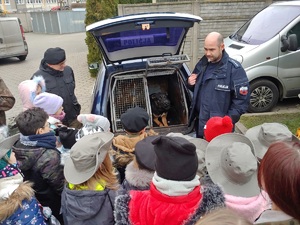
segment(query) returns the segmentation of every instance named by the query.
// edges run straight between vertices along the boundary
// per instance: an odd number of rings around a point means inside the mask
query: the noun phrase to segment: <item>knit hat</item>
[[[110,124],[109,120],[105,117],[100,115],[90,114],[81,114],[77,116],[77,120],[83,124],[83,128],[79,129],[75,137],[77,141],[78,140],[81,139],[83,136],[99,132],[109,132],[110,130]]]
[[[18,85],[18,89],[21,101],[22,101],[23,108],[23,112],[24,111],[30,108],[34,107],[33,102],[33,101],[36,96],[36,92],[38,84],[41,88],[41,92],[45,92],[46,90],[45,81],[43,77],[41,76],[35,76],[31,79],[33,80],[27,80],[23,81]]]
[[[0,169],[2,169],[7,165],[7,161],[3,159],[6,154],[9,158],[10,156],[10,151],[12,147],[17,140],[19,140],[20,135],[19,134],[15,134],[15,135],[9,137],[3,140],[0,144]]]
[[[155,171],[155,157],[154,146],[152,143],[153,140],[157,138],[157,136],[149,136],[136,143],[135,148],[135,154],[136,160],[140,167],[151,171]]]
[[[142,108],[137,106],[138,107],[128,109],[126,112],[121,115],[121,122],[125,130],[132,133],[136,133],[140,131],[145,128],[148,124],[149,118],[149,116],[146,110]]]
[[[48,64],[55,65],[56,65],[62,62],[66,59],[65,51],[62,49],[58,47],[54,48],[49,48],[45,51],[43,60]]]
[[[60,108],[63,104],[63,99],[59,96],[55,94],[45,92],[38,95],[34,98],[33,103],[35,107],[39,107],[43,109],[48,115],[52,115],[56,113]]]
[[[253,144],[246,136],[235,133],[226,133],[228,134],[223,134],[216,137],[210,141],[206,149],[206,153],[205,157],[207,170],[210,177],[213,182],[222,186],[225,193],[228,194],[241,197],[252,197],[258,195],[260,191],[257,180],[257,170],[258,164],[255,156],[255,152]]]
[[[182,133],[176,133],[172,132],[170,133],[169,133],[165,136],[174,137],[180,137],[184,138],[192,143],[196,146],[196,152],[198,159],[198,167],[197,174],[201,177],[206,175],[207,173],[207,171],[205,163],[205,156],[206,148],[208,144],[208,141],[205,140],[200,138],[195,138],[191,136],[187,135],[183,135]]]
[[[110,124],[109,120],[105,117],[100,115],[90,114],[81,114],[77,116],[77,120],[83,124],[83,126],[88,125],[95,127],[99,127],[105,132],[109,132],[110,130]]]
[[[74,144],[70,151],[70,158],[66,159],[64,170],[64,174],[67,182],[74,184],[80,184],[90,179],[95,173],[99,168],[101,164],[105,158],[110,148],[114,135],[110,132],[99,132],[101,133],[96,133],[84,136]]]
[[[297,137],[293,135],[286,125],[279,123],[264,123],[262,124],[251,128],[246,131],[245,136],[249,138],[255,146],[256,152],[258,158],[262,159],[271,144],[277,141],[290,141],[294,140],[298,141]]]
[[[229,116],[219,117],[215,116],[217,117],[211,117],[207,122],[204,128],[204,135],[205,139],[209,142],[214,138],[219,135],[226,133],[231,133],[233,129],[233,125],[232,120]]]
[[[182,181],[190,181],[195,178],[198,166],[198,160],[196,152],[196,146],[184,138],[180,137],[174,137],[160,136],[155,139],[151,142],[154,144],[154,149],[156,156],[156,162],[155,167],[157,175],[162,178],[169,180]]]

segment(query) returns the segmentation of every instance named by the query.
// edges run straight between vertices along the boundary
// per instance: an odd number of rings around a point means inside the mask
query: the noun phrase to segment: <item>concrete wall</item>
[[[199,25],[197,24],[189,31],[186,42],[183,49],[184,53],[189,55],[191,61],[188,65],[190,69],[192,69],[204,52],[203,47],[204,38],[209,32],[214,31],[220,32],[225,37],[231,34],[235,31],[249,19],[261,10],[272,3],[274,1],[268,0],[198,0],[200,1],[158,3],[144,4],[123,4],[118,5],[118,15],[139,13],[140,12],[175,12],[188,13],[200,16],[203,20]]]
[[[25,33],[27,32],[31,32],[33,31],[32,26],[30,13],[11,13],[6,15],[9,17],[18,17],[20,19]]]

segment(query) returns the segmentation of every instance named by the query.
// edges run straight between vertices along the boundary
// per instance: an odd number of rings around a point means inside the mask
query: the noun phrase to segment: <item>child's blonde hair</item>
[[[231,210],[227,208],[220,208],[222,209],[217,209],[201,217],[195,225],[214,225],[218,224],[227,225],[252,225],[252,223],[251,223],[244,218],[238,215]]]
[[[110,160],[109,154],[106,154],[105,158],[100,166],[93,176],[88,180],[83,183],[75,185],[73,189],[77,190],[81,190],[83,186],[87,188],[87,190],[95,190],[95,187],[99,184],[106,187],[107,188],[113,190],[117,190],[119,186],[118,181],[114,167],[112,165],[111,158]]]

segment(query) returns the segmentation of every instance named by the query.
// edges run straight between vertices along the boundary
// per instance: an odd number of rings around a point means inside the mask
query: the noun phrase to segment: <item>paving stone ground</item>
[[[13,123],[14,119],[22,110],[22,106],[17,88],[19,83],[24,80],[29,79],[38,68],[41,60],[46,49],[52,47],[60,47],[66,50],[67,60],[67,64],[73,68],[75,74],[76,84],[76,90],[75,90],[78,100],[82,107],[82,113],[90,113],[91,97],[95,78],[90,77],[87,64],[87,47],[85,43],[86,34],[83,32],[81,33],[66,34],[60,35],[48,34],[26,33],[25,35],[29,48],[29,53],[27,59],[21,63],[17,58],[4,59],[0,59],[0,75],[11,90],[16,99],[15,106],[10,110],[6,112],[7,120],[9,124]],[[300,108],[299,99],[291,99],[279,103],[270,113],[300,112]],[[245,129],[242,125],[238,123],[237,128],[239,132],[244,133]],[[250,116],[252,114],[246,114]]]
[[[73,68],[76,82],[76,88],[75,90],[78,100],[82,106],[82,113],[89,113],[90,111],[91,95],[95,79],[95,78],[90,77],[87,64],[87,47],[85,43],[86,34],[84,32],[78,33],[59,35],[28,33],[24,34],[29,47],[29,53],[27,59],[21,63],[17,58],[3,59],[0,60],[0,75],[12,92],[16,99],[16,103],[12,109],[6,112],[7,121],[9,124],[13,123],[14,118],[22,111],[22,106],[17,87],[19,83],[30,78],[34,72],[38,69],[41,60],[46,49],[52,47],[62,47],[66,52],[67,64]]]

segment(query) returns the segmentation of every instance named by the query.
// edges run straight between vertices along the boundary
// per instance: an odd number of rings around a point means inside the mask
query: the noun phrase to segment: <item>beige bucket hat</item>
[[[255,150],[253,144],[248,138],[241,134],[233,133],[227,133],[216,137],[210,141],[206,149],[205,160],[208,173],[213,182],[221,186],[226,194],[242,197],[252,197],[258,195],[260,191],[257,180],[257,171],[258,163],[255,154]]]
[[[277,141],[298,141],[297,137],[293,135],[286,125],[279,123],[264,123],[262,124],[251,128],[246,131],[245,136],[251,140],[255,147],[256,152],[256,156],[260,159],[262,159],[271,144]]]
[[[66,160],[64,168],[64,174],[66,179],[69,183],[76,184],[80,184],[86,181],[91,178],[98,169],[105,158],[107,153],[110,148],[114,135],[110,132],[99,132],[101,133],[96,133],[84,136],[73,145],[70,151],[70,157]]]

